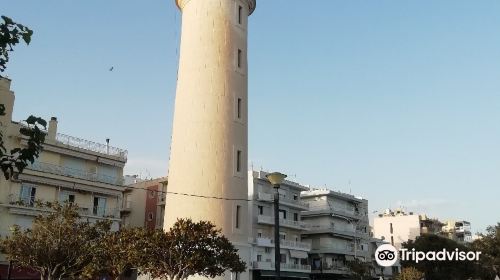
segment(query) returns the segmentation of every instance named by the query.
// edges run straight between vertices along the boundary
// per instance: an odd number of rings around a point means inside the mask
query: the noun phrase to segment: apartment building
[[[442,231],[444,224],[437,219],[431,218],[424,214],[415,214],[411,212],[408,213],[401,209],[396,209],[395,211],[388,209],[383,213],[374,218],[374,222],[373,231],[374,237],[382,239],[388,242],[397,248],[400,249],[403,243],[409,240],[414,240],[423,234],[431,234],[442,235]]]
[[[442,235],[457,242],[462,244],[469,243],[473,241],[470,222],[462,220],[458,221],[451,220],[446,222],[442,228]]]
[[[140,179],[135,176],[125,176],[125,180],[128,184],[125,186],[123,194],[122,219],[123,226],[128,227],[144,227],[150,229],[156,229],[163,228],[163,220],[165,212],[165,203],[167,187],[167,178],[165,177],[147,180]]]
[[[309,203],[309,209],[302,213],[303,221],[309,225],[309,231],[302,233],[302,239],[312,245],[310,256],[312,268],[312,276],[315,279],[338,279],[349,277],[351,273],[348,267],[348,262],[356,259],[363,262],[371,262],[371,257],[368,215],[368,201],[359,197],[326,189],[316,189],[302,192],[301,197],[303,202]]]
[[[248,177],[249,210],[250,235],[251,253],[250,259],[251,261],[250,268],[251,279],[260,279],[273,278],[275,275],[274,271],[275,267],[274,236],[274,194],[276,190],[273,187],[265,177],[268,173],[261,171],[249,171]],[[309,227],[306,223],[302,221],[302,211],[308,210],[308,204],[301,200],[300,192],[307,190],[306,187],[293,181],[285,180],[278,190],[279,192],[280,243],[281,265],[281,278],[309,278],[311,268],[308,262],[308,254],[311,248],[310,243],[302,241],[302,235],[309,231]]]
[[[49,123],[43,151],[35,162],[27,167],[22,174],[16,174],[13,179],[8,181],[2,176],[0,180],[0,235],[4,236],[9,234],[11,225],[17,224],[23,228],[30,228],[34,218],[43,212],[37,206],[37,202],[51,202],[55,201],[75,203],[79,205],[81,216],[90,221],[105,219],[112,221],[112,229],[118,230],[120,222],[120,208],[122,204],[123,178],[123,168],[127,160],[127,151],[109,145],[109,138],[106,144],[102,144],[63,134],[57,132],[58,121],[54,116]],[[12,121],[12,114],[14,106],[14,94],[10,89],[11,80],[0,77],[0,101],[6,108],[6,116],[0,116],[0,126],[7,150],[17,147],[23,147],[27,145],[27,139],[19,133],[22,123]],[[6,269],[5,257],[0,256],[0,270]]]

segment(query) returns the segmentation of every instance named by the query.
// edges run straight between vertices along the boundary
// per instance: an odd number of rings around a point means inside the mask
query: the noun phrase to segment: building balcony
[[[329,233],[336,235],[344,236],[348,237],[357,238],[368,237],[368,234],[360,231],[357,231],[345,229],[341,229],[334,226],[328,225],[311,225],[308,234],[312,234]]]
[[[280,270],[282,271],[297,272],[310,273],[311,271],[311,266],[309,265],[296,264],[288,263],[281,263],[280,266]],[[275,263],[273,262],[260,262],[254,261],[256,262],[252,262],[252,268],[255,270],[274,270],[275,268]]]
[[[310,227],[309,224],[299,221],[295,221],[283,219],[279,219],[279,222],[280,226],[295,229],[308,231]],[[270,225],[274,225],[274,217],[261,215],[258,215],[258,223],[261,224]]]
[[[289,240],[280,240],[280,248],[284,249],[288,249],[304,251],[310,251],[311,249],[311,244],[302,242],[298,242]],[[262,237],[260,238],[256,238],[255,241],[256,245],[262,247],[274,247],[274,240],[269,238]]]
[[[42,212],[48,212],[53,211],[44,205],[44,202],[36,200],[24,200],[20,199],[18,195],[9,194],[9,203],[2,205],[8,208],[10,213],[15,214],[30,216],[38,216]],[[117,208],[113,208],[90,205],[77,204],[78,208],[78,212],[81,216],[100,219],[114,219],[119,220],[120,218],[119,212]]]
[[[323,206],[316,206],[310,205],[308,211],[302,213],[302,216],[322,216],[327,215],[329,216],[334,215],[349,218],[355,220],[359,220],[363,218],[368,217],[367,216],[361,213],[355,211],[347,210],[349,209],[337,208],[335,207],[331,208]]]
[[[280,201],[278,202],[282,205],[285,205],[294,208],[304,210],[308,210],[309,208],[309,204],[305,202],[303,202],[299,200],[295,200],[285,197],[286,198],[280,197]],[[257,197],[258,200],[273,203],[274,201],[274,195],[272,194],[262,192],[258,192]]]
[[[125,201],[123,205],[122,209],[120,209],[120,212],[123,213],[130,213],[132,210],[133,202],[131,201]]]
[[[123,185],[123,178],[119,178],[103,174],[93,173],[78,169],[46,163],[40,162],[35,162],[27,167],[28,170],[36,171],[46,173],[67,177],[80,179],[89,181],[102,183],[116,185]]]
[[[350,269],[348,267],[340,265],[332,265],[328,266],[324,266],[321,268],[314,268],[312,269],[312,273],[317,274],[333,274],[346,275],[350,275],[351,273]]]
[[[56,137],[57,144],[63,145],[69,147],[74,148],[78,150],[84,150],[115,157],[123,161],[127,161],[127,154],[128,154],[127,150],[122,149],[107,145],[67,135],[58,133]]]

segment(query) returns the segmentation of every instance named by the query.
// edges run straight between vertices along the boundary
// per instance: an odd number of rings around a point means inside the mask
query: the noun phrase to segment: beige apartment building
[[[383,239],[399,249],[401,249],[402,243],[415,239],[423,234],[433,234],[442,236],[461,242],[467,242],[464,240],[473,240],[470,231],[470,223],[463,221],[456,222],[452,221],[445,223],[442,222],[437,219],[431,218],[424,214],[415,214],[412,212],[407,213],[401,209],[396,209],[395,211],[388,209],[383,213],[374,218],[374,225],[373,229],[374,237]]]
[[[55,201],[77,203],[80,207],[80,213],[83,218],[93,221],[103,219],[112,220],[112,229],[118,230],[120,222],[120,208],[122,204],[123,178],[123,168],[127,160],[127,151],[113,147],[108,144],[102,144],[59,133],[57,131],[58,120],[53,117],[49,123],[43,151],[35,162],[26,168],[23,173],[8,181],[2,176],[0,180],[0,235],[4,236],[10,233],[9,227],[16,224],[24,228],[30,228],[33,220],[42,211],[37,206],[37,202],[51,202]],[[14,92],[10,90],[10,79],[0,78],[0,101],[6,108],[6,116],[0,116],[0,128],[4,136],[5,145],[8,150],[13,148],[26,146],[27,139],[19,134],[22,123],[12,121],[12,114],[14,106]],[[0,256],[0,264],[5,265],[5,259]]]
[[[273,278],[275,275],[274,271],[275,267],[274,232],[274,196],[275,190],[266,178],[267,173],[262,171],[249,171],[248,175],[249,213],[248,223],[251,231],[250,235],[251,251],[250,279],[260,279]],[[279,236],[280,234],[281,274],[281,278],[308,278],[311,271],[311,268],[308,262],[308,254],[311,248],[310,243],[302,241],[302,234],[309,231],[309,225],[302,221],[302,212],[308,209],[308,204],[302,201],[300,193],[308,189],[306,187],[293,181],[285,180],[278,190],[280,198],[279,208],[280,228]]]
[[[150,229],[159,229],[163,228],[163,223],[165,211],[165,205],[167,186],[167,178],[163,177],[154,179],[146,180],[141,179],[136,176],[127,176],[124,177],[125,182],[125,186],[123,194],[122,219],[123,226],[128,227],[144,227]]]
[[[310,255],[312,270],[312,276],[316,279],[336,279],[344,277],[348,277],[351,273],[346,262],[357,260],[364,262],[371,262],[371,255],[370,246],[371,238],[369,234],[368,207],[368,201],[359,197],[326,189],[307,190],[301,194],[302,201],[309,204],[309,209],[302,213],[303,221],[309,225],[309,230],[303,233],[302,238],[313,246]]]

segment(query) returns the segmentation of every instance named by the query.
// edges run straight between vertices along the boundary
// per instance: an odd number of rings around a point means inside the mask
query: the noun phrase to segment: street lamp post
[[[281,261],[280,248],[280,238],[279,234],[280,230],[279,221],[279,191],[280,185],[287,176],[281,173],[277,172],[272,172],[274,173],[267,174],[266,177],[272,185],[275,190],[274,197],[274,232],[275,254],[275,279],[280,280],[280,265]]]

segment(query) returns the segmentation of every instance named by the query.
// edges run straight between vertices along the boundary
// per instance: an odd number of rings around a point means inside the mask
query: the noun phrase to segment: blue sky
[[[402,205],[410,211],[421,212],[443,219],[453,218],[470,220],[476,232],[500,220],[500,32],[499,1],[394,1],[318,0],[312,1],[258,0],[257,9],[250,19],[249,44],[249,156],[255,169],[280,170],[300,182],[316,186],[326,186],[368,198],[371,211]],[[32,28],[35,32],[31,46],[15,48],[8,69],[16,96],[15,119],[21,119],[32,113],[45,117],[58,116],[60,132],[102,142],[109,136],[112,145],[129,149],[127,173],[160,176],[167,174],[180,30],[180,17],[173,0],[154,0],[144,1],[118,0],[56,1],[0,0],[2,13]],[[282,127],[277,135],[275,125]]]

